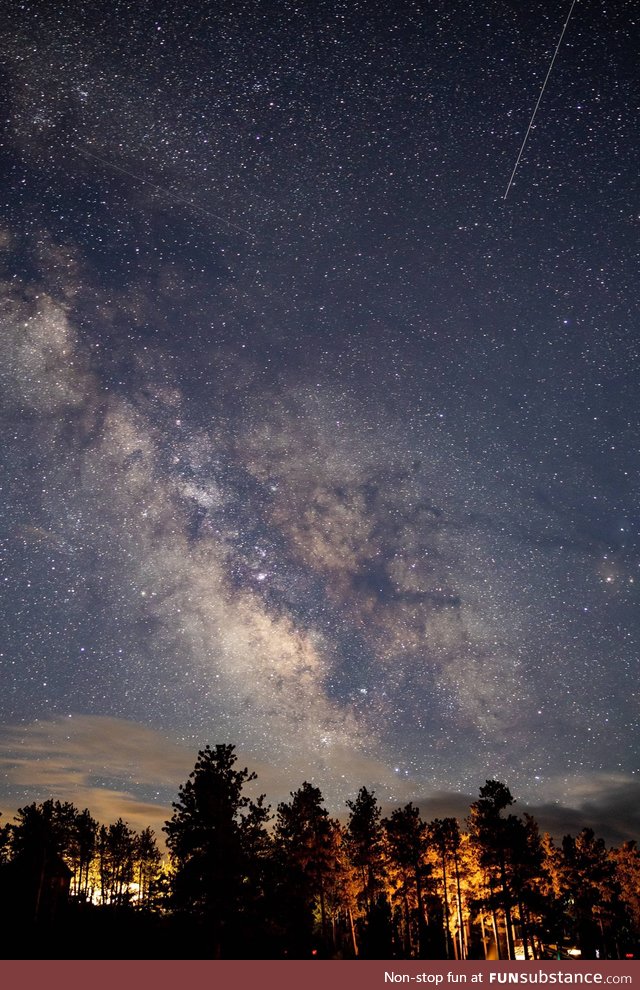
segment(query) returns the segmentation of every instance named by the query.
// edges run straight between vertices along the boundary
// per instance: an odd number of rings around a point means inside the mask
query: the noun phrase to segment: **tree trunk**
[[[459,866],[457,852],[454,852],[454,863],[456,882],[456,893],[459,931],[458,930],[459,950],[459,958],[462,960],[466,959],[466,944],[462,906],[461,888]]]
[[[531,957],[529,950],[529,939],[528,920],[525,907],[520,899],[518,905],[522,937],[524,959],[528,961]]]
[[[492,923],[493,930],[496,949],[496,956],[498,960],[502,959],[502,955],[500,945],[499,934],[498,929],[497,918],[495,909],[492,905],[491,911]]]
[[[354,955],[357,959],[359,953],[357,944],[355,928],[353,919],[353,915],[350,906],[347,910],[350,927],[350,931]]]
[[[320,883],[319,894],[321,918],[321,927],[323,939],[326,943],[327,939],[327,925],[325,901],[324,890],[324,886],[321,878]]]
[[[426,946],[426,928],[425,913],[422,893],[422,889],[419,877],[418,868],[416,868],[415,873],[416,892],[418,913],[418,955],[421,959]]]
[[[484,957],[486,961],[488,959],[487,950],[487,938],[485,928],[484,917],[484,913],[481,911],[480,916],[481,934],[483,947]]]
[[[508,959],[512,961],[515,957],[515,950],[513,936],[511,911],[510,894],[507,882],[506,871],[503,852],[501,852],[500,859],[500,878],[504,902],[505,926],[506,930],[507,948]]]
[[[443,849],[442,860],[443,894],[444,918],[445,948],[446,960],[451,959],[450,944],[449,910],[447,884],[446,861],[446,855]]]

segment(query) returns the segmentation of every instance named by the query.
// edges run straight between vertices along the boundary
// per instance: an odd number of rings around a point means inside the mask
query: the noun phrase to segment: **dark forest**
[[[105,827],[70,803],[50,799],[24,807],[0,830],[0,899],[3,929],[8,934],[6,958],[160,958],[507,959],[636,958],[640,933],[640,854],[634,841],[610,849],[589,827],[558,842],[540,831],[533,816],[513,814],[514,799],[505,783],[487,779],[463,823],[452,817],[425,822],[412,802],[384,817],[375,793],[363,786],[348,804],[343,822],[328,815],[320,789],[307,781],[273,812],[263,797],[246,796],[256,774],[239,767],[232,744],[200,750],[194,769],[174,802],[172,817],[165,823],[166,854],[150,827],[137,834],[121,819]]]

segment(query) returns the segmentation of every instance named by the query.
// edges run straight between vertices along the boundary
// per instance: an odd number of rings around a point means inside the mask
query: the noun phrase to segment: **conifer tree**
[[[265,826],[270,814],[262,796],[254,801],[243,793],[245,786],[256,779],[256,774],[236,767],[237,759],[234,745],[220,744],[213,749],[208,746],[198,754],[194,770],[185,784],[180,787],[172,818],[163,826],[175,867],[172,882],[172,897],[175,908],[189,913],[206,924],[211,934],[213,956],[217,957],[228,951],[238,936],[249,902],[259,894],[256,889],[261,874],[259,863],[268,843]]]

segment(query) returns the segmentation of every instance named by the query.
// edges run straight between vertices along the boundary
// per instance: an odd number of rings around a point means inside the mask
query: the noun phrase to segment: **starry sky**
[[[506,781],[519,803],[559,829],[592,823],[618,840],[640,832],[640,768],[638,748],[639,534],[637,8],[630,0],[577,0],[508,195],[505,191],[570,6],[532,0],[402,0],[386,5],[360,0],[82,3],[4,3],[0,43],[6,99],[2,148],[0,403],[2,419],[0,806],[6,816],[30,800],[69,799],[103,819],[160,827],[201,746],[232,741],[273,804],[310,779],[336,815],[364,783],[388,806],[414,800],[426,814],[466,808],[488,776]]]

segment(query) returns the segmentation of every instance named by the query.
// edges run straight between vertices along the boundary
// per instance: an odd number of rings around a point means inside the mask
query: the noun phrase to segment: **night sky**
[[[2,617],[0,627],[0,806],[6,818],[30,800],[68,799],[102,819],[160,826],[203,745],[231,741],[273,804],[310,779],[336,815],[364,783],[389,807],[413,800],[425,813],[465,810],[487,778],[498,777],[545,825],[607,828],[613,840],[639,835],[638,670],[640,563],[638,262],[638,9],[630,0],[577,0],[508,196],[505,191],[570,5],[535,1],[350,2],[84,3],[3,3],[1,197]]]

